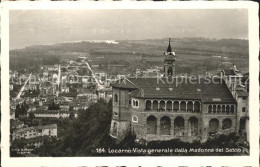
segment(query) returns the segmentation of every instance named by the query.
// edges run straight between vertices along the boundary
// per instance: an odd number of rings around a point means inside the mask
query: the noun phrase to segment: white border
[[[258,4],[253,2],[247,2],[242,2],[3,2],[1,5],[2,23],[1,27],[2,41],[1,45],[2,55],[1,68],[2,66],[1,79],[2,88],[1,92],[2,98],[1,105],[2,117],[1,126],[2,136],[1,141],[2,159],[2,167],[43,166],[121,166],[166,166],[224,166],[259,166],[259,84],[258,80],[259,68],[258,60],[259,46],[259,41]],[[250,156],[193,156],[189,157],[185,156],[153,157],[74,157],[69,158],[65,157],[57,158],[47,158],[43,157],[31,158],[9,158],[9,151],[9,89],[9,24],[8,11],[15,9],[241,9],[239,8],[248,9],[249,31],[249,49],[250,55],[249,59],[250,81],[250,92],[249,96],[250,100],[249,104],[250,110]]]

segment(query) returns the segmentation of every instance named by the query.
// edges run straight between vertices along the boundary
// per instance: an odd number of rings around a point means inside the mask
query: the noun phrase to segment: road
[[[21,99],[20,98],[20,97],[25,88],[25,87],[30,79],[32,74],[33,73],[31,73],[28,78],[25,82],[24,84],[15,98],[15,100]]]
[[[87,64],[88,69],[91,71],[91,74],[93,78],[94,78],[96,83],[97,83],[97,90],[104,89],[105,87],[104,86],[100,84],[100,82],[97,77],[96,77],[94,72],[91,68],[88,62],[86,62]]]

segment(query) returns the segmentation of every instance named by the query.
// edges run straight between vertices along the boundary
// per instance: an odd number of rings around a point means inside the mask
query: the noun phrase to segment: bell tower
[[[168,77],[170,76],[174,77],[175,75],[175,62],[176,58],[175,56],[175,52],[172,51],[171,42],[169,37],[169,44],[166,52],[164,52],[164,57],[165,55],[164,62],[164,77]]]

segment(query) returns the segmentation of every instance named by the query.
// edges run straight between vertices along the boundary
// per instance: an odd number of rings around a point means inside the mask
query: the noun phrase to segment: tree
[[[75,117],[75,116],[74,112],[71,112],[69,116],[69,117],[72,121]]]
[[[90,105],[88,109],[79,111],[79,119],[73,119],[71,126],[66,126],[66,130],[62,132],[63,136],[61,137],[60,146],[56,147],[57,148],[56,152],[63,152],[65,155],[62,156],[78,156],[95,155],[95,149],[99,147],[110,147],[113,142],[109,134],[110,126],[112,115],[112,102],[107,103],[107,102],[103,100],[99,100],[98,102]],[[75,114],[71,111],[70,118]]]
[[[20,105],[18,104],[16,105],[15,114],[15,118],[19,118],[20,113],[21,113],[20,109]]]
[[[16,106],[15,113],[15,118],[19,118],[20,115],[27,115],[27,112],[29,107],[26,103],[27,102],[25,102],[21,104],[17,104]]]
[[[73,111],[74,107],[70,105],[69,107],[69,111]]]
[[[29,114],[29,118],[31,121],[31,126],[33,124],[33,120],[35,117],[34,113],[30,112]]]
[[[54,103],[54,100],[50,105],[49,103],[48,110],[60,110],[60,108],[59,104]]]

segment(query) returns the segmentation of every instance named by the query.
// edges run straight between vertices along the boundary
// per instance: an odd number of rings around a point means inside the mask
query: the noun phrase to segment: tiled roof
[[[131,81],[129,80],[131,79],[126,78],[124,79],[122,79],[117,81],[113,84],[112,85],[113,87],[122,88],[134,89],[139,88]]]
[[[236,92],[239,97],[242,97],[245,96],[243,97],[248,96],[248,92],[241,90],[237,90]]]
[[[196,99],[201,100],[204,102],[219,102],[234,103],[235,100],[224,82],[216,84],[212,82],[208,83],[206,79],[200,79],[200,83],[198,80],[191,80],[190,82],[188,78],[182,78],[183,81],[181,83],[181,78],[178,78],[179,84],[176,80],[169,79],[169,83],[164,77],[162,80],[155,78],[129,78],[125,84],[121,84],[122,88],[127,88],[128,85],[131,88],[135,88],[137,89],[130,94],[134,97],[149,98],[159,98],[182,99]],[[220,79],[215,79],[214,82],[220,82]]]

